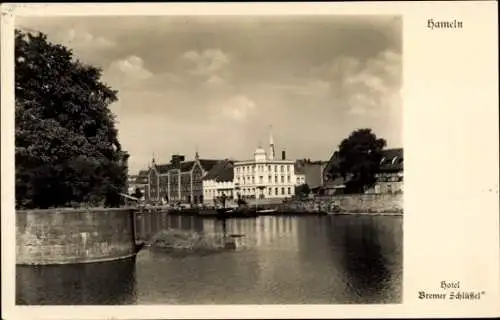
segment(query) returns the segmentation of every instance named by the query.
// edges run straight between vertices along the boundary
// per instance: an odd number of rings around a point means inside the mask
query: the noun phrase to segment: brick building
[[[186,203],[197,204],[203,202],[203,190],[202,179],[206,174],[219,160],[200,159],[197,152],[194,161],[185,161],[185,157],[181,155],[173,155],[170,163],[164,164],[156,164],[153,158],[151,167],[148,172],[148,185],[145,199],[149,202]]]

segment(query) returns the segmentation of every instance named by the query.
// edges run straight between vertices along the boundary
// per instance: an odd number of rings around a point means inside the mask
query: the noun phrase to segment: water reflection
[[[67,304],[256,304],[272,304],[399,303],[401,299],[402,273],[402,217],[331,216],[311,217],[261,217],[254,219],[227,220],[225,228],[228,234],[238,234],[236,250],[205,256],[172,257],[164,253],[153,250],[144,250],[137,256],[135,268],[116,272],[116,266],[100,272],[100,278],[80,269],[60,271],[68,267],[54,267],[53,271],[39,272],[36,268],[18,269],[18,283],[25,284],[18,289],[18,303]],[[136,232],[139,238],[146,240],[161,230],[170,229],[181,229],[199,232],[223,234],[222,223],[216,220],[191,217],[170,216],[162,213],[137,216]]]
[[[136,271],[135,258],[121,260],[112,262],[55,266],[16,266],[16,304],[21,305],[111,305],[132,304],[136,303]]]

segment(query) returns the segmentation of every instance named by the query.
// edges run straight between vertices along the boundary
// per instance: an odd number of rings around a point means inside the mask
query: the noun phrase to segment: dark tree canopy
[[[143,196],[143,194],[140,188],[136,188],[134,194],[133,192],[132,196],[138,199],[141,199]]]
[[[382,151],[386,144],[385,140],[377,137],[370,129],[358,129],[353,132],[339,144],[337,167],[333,169],[340,174],[346,181],[346,192],[351,193],[355,193],[364,192],[365,189],[373,186],[376,181],[376,174],[379,170],[380,162],[382,158]]]
[[[72,51],[64,46],[50,43],[43,33],[34,34],[15,30],[15,116],[16,206],[22,208],[42,208],[66,206],[72,203],[80,203],[118,205],[122,200],[118,194],[124,190],[127,178],[127,164],[128,154],[122,150],[118,140],[114,117],[108,106],[117,100],[117,92],[100,81],[102,70],[73,59]]]
[[[295,187],[295,194],[298,196],[305,195],[309,195],[310,191],[311,191],[309,186],[307,183]]]

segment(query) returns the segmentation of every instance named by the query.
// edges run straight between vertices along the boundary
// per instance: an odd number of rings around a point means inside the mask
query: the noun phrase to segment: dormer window
[[[400,158],[396,156],[396,158],[395,156],[392,160],[392,165],[395,165],[397,160]]]
[[[382,165],[385,161],[386,160],[385,157],[382,157],[381,162],[380,160],[380,165]]]

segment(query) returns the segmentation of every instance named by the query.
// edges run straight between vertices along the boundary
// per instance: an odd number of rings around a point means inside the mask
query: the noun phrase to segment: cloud
[[[204,84],[208,87],[211,88],[217,88],[221,87],[226,86],[228,85],[224,79],[219,76],[215,75],[212,75],[206,80]]]
[[[182,58],[192,64],[192,68],[190,71],[192,74],[204,76],[209,76],[215,74],[223,69],[230,61],[228,55],[223,52],[219,49],[208,49],[201,52],[193,51],[189,51],[183,54]]]
[[[255,110],[256,106],[255,102],[247,97],[242,95],[237,95],[227,100],[221,104],[219,116],[220,114],[223,118],[235,121],[240,122],[247,120],[248,116]]]
[[[112,41],[101,36],[95,36],[87,31],[85,30],[68,29],[59,33],[57,36],[61,42],[67,44],[73,48],[78,49],[84,48],[87,49],[98,50],[111,48],[116,46],[116,43]]]
[[[114,85],[118,86],[121,88],[128,87],[132,87],[140,84],[144,81],[149,79],[153,77],[153,73],[147,69],[144,65],[144,61],[139,56],[131,55],[124,59],[113,61],[109,67],[106,71],[104,76],[108,80]]]
[[[334,92],[337,101],[348,106],[350,113],[359,115],[376,116],[400,107],[401,103],[400,93],[402,72],[401,55],[388,50],[380,53],[374,57],[363,61],[352,57],[346,57],[338,59],[332,63],[328,69],[329,77],[333,84]]]

